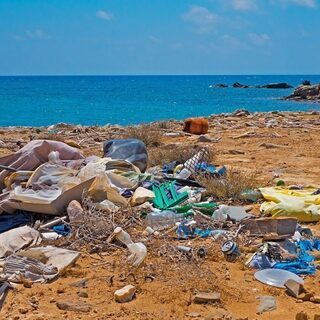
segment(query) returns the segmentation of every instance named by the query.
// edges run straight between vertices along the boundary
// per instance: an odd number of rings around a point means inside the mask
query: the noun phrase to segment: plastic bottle
[[[177,222],[183,221],[186,216],[186,214],[176,214],[175,212],[168,210],[164,210],[166,211],[156,212],[152,212],[147,215],[146,220],[147,225],[151,227],[155,230],[158,230],[166,228],[173,225]]]
[[[121,242],[127,246],[130,244],[133,244],[133,240],[132,242],[130,235],[120,227],[116,227],[113,232],[113,236],[116,238]]]
[[[185,168],[181,170],[181,172],[176,175],[176,178],[179,179],[187,179],[191,176],[192,172],[186,168]]]

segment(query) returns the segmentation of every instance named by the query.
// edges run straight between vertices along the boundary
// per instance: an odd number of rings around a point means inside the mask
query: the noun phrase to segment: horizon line
[[[0,77],[131,77],[129,76],[136,77],[145,77],[168,76],[223,76],[320,76],[320,74],[313,73],[307,74],[309,73],[300,73],[302,74],[294,73],[290,73],[286,74],[282,73],[277,73],[273,74],[269,73],[264,74],[262,73],[252,74],[254,73],[242,74],[233,74],[228,74],[6,74],[0,75]]]

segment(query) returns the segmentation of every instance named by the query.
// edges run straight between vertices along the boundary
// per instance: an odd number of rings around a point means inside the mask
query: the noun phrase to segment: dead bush
[[[205,149],[209,152],[209,162],[212,162],[214,159],[214,151],[213,147],[208,147],[204,148],[203,146],[195,145],[168,145],[160,148],[151,148],[148,150],[149,154],[149,167],[160,165],[161,166],[165,164],[165,163],[169,163],[175,161],[179,161],[180,163],[184,163],[200,150]]]
[[[155,147],[160,145],[161,144],[162,132],[156,129],[154,126],[150,125],[140,125],[138,126],[131,126],[126,128],[124,135],[124,137],[129,138],[135,138],[140,140],[144,142],[147,147]]]
[[[65,140],[65,139],[62,134],[54,133],[43,133],[39,134],[36,138],[36,139],[43,140],[50,140],[64,142]]]
[[[207,189],[208,195],[212,195],[215,199],[220,200],[232,199],[237,200],[239,199],[240,195],[243,191],[257,187],[258,184],[256,171],[249,171],[241,170],[231,167],[226,169],[228,170],[225,175],[221,177],[205,176],[201,175],[196,178],[197,182]]]

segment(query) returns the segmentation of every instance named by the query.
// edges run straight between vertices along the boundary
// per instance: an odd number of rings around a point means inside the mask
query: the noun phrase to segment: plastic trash
[[[219,221],[223,221],[227,220],[228,217],[233,220],[240,221],[245,218],[253,216],[251,215],[246,213],[245,208],[243,207],[220,205],[217,210],[216,209],[212,215],[212,219]]]
[[[247,200],[253,202],[257,202],[257,200],[262,199],[262,195],[260,191],[258,190],[246,190],[241,193],[239,198],[242,200]]]
[[[174,212],[169,210],[165,210],[165,211],[156,212],[152,212],[147,215],[146,220],[147,225],[151,227],[155,230],[160,230],[174,225],[175,223],[183,221],[187,215],[182,213],[183,214],[178,214]]]
[[[228,262],[232,262],[236,260],[240,255],[241,254],[239,249],[237,245],[234,241],[230,240],[227,240],[221,247],[221,249],[225,257],[225,258]]]
[[[139,168],[141,172],[145,172],[146,168],[147,168],[148,156],[147,150],[145,144],[141,140],[135,139],[115,139],[105,142],[103,147],[104,157],[108,157],[114,159],[126,160],[134,165]]]
[[[263,270],[257,271],[254,275],[255,278],[259,281],[265,284],[276,287],[281,288],[285,288],[284,284],[290,279],[295,281],[303,285],[304,284],[304,280],[300,277],[293,273],[285,270],[277,269],[265,269]]]
[[[142,243],[141,242],[135,243],[132,240],[129,234],[124,230],[120,227],[116,227],[113,232],[108,239],[107,242],[110,242],[115,238],[125,245],[126,245],[130,253],[131,253],[128,259],[131,264],[136,267],[140,265],[144,260],[147,254],[147,250],[146,246]]]
[[[130,244],[133,244],[133,240],[132,242],[130,235],[120,227],[116,227],[114,230],[112,235],[111,236],[112,239],[115,238],[127,246]]]
[[[127,247],[128,249],[131,254],[128,259],[133,266],[136,267],[140,265],[144,260],[147,254],[147,249],[145,245],[143,243],[139,242],[140,243],[136,243],[128,244]]]

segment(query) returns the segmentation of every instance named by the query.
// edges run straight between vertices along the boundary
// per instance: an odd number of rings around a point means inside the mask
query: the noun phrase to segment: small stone
[[[70,286],[75,287],[83,288],[87,288],[87,279],[83,279],[81,280],[70,284]]]
[[[200,135],[197,140],[199,142],[212,142],[212,139],[205,135]]]
[[[320,320],[320,314],[315,314],[314,316],[314,320]]]
[[[296,320],[308,320],[309,318],[307,314],[305,312],[301,311],[302,312],[297,313],[295,319]]]
[[[57,291],[58,294],[61,294],[65,292],[65,289],[63,288],[58,288]]]
[[[312,293],[304,292],[305,293],[301,293],[297,298],[303,301],[311,301],[312,297],[313,299],[313,295]]]
[[[221,298],[219,297],[221,297],[220,293],[215,292],[213,293],[200,292],[195,295],[194,300],[195,303],[211,303],[220,302]]]
[[[79,293],[78,291],[78,296],[84,298],[88,298],[88,293],[84,291],[80,291]]]
[[[320,296],[318,295],[315,296],[310,298],[310,301],[314,303],[320,303]]]
[[[227,311],[221,308],[219,308],[213,311],[203,319],[206,320],[217,320],[226,319],[224,320],[231,319],[229,320],[233,319],[232,315]]]
[[[28,309],[26,308],[19,308],[19,312],[22,314],[27,314],[28,313]]]
[[[268,311],[269,312],[275,310],[277,307],[276,302],[276,298],[272,296],[261,296],[257,298],[260,300],[260,303],[257,309],[257,314],[261,314]]]
[[[67,208],[67,212],[69,219],[71,223],[79,223],[83,222],[84,218],[84,211],[81,205],[78,201],[74,200],[72,200],[69,204]]]
[[[86,312],[84,313],[90,312],[91,308],[91,306],[87,304],[82,304],[84,303],[78,304],[73,302],[67,301],[63,302],[58,302],[56,303],[57,307],[61,310],[69,311],[82,312]]]
[[[187,313],[186,316],[193,318],[196,318],[201,316],[201,314],[197,312],[189,312],[191,313]]]
[[[299,295],[305,292],[303,285],[291,279],[289,279],[285,284],[284,286],[286,287],[288,294],[289,294],[297,299]]]
[[[128,285],[114,292],[115,301],[121,303],[128,302],[132,300],[136,292],[136,287],[132,285]]]

